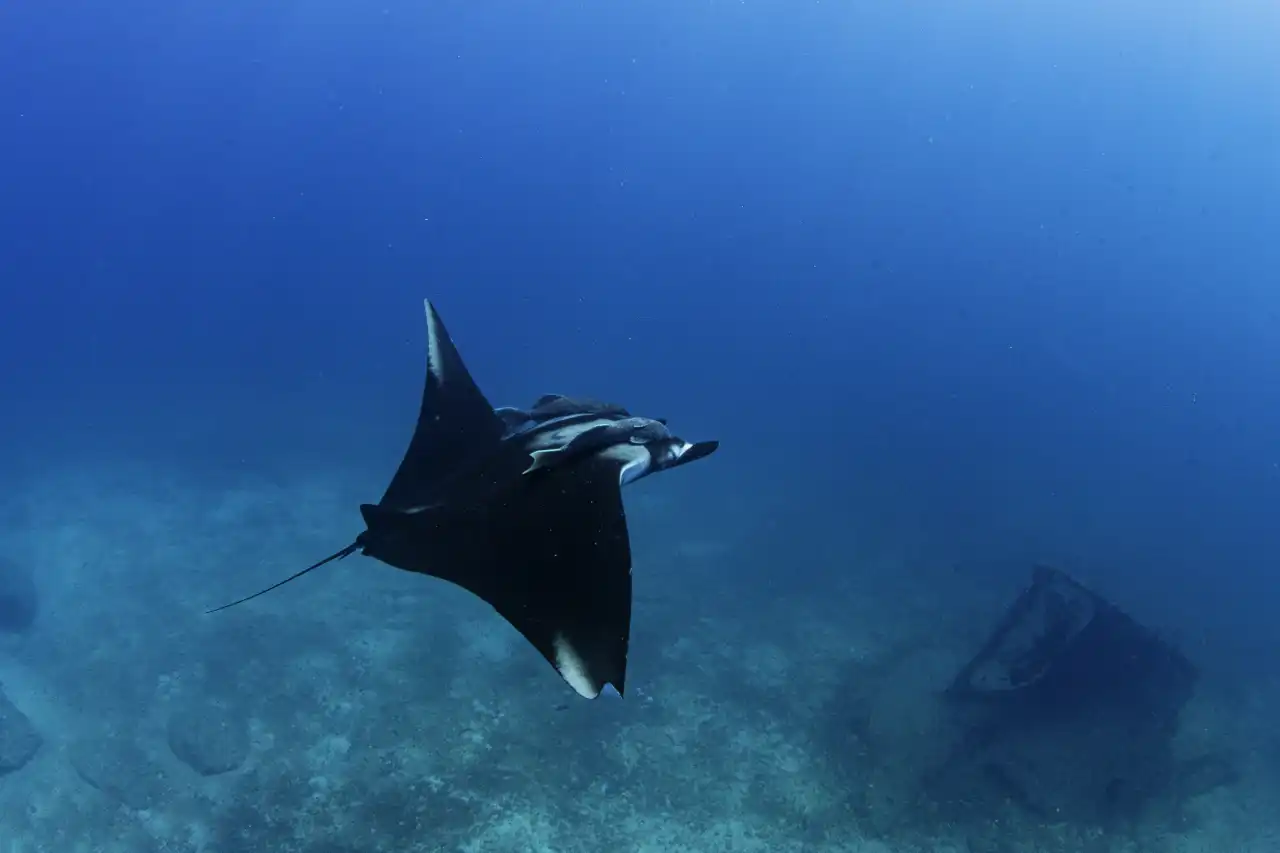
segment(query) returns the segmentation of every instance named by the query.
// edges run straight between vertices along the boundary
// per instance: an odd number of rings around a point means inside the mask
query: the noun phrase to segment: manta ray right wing
[[[448,505],[419,512],[399,512],[370,504],[361,507],[368,529],[363,545],[364,553],[388,564],[447,580],[482,598],[518,630],[581,696],[594,699],[608,683],[620,694],[624,693],[632,603],[631,551],[621,491],[619,463],[593,456],[563,468],[546,469],[545,476],[518,481],[496,499],[480,505]]]
[[[419,415],[409,447],[378,505],[385,507],[406,510],[435,505],[447,500],[450,487],[461,484],[475,471],[486,468],[501,451],[501,442],[506,426],[474,381],[439,316],[429,300],[424,300],[428,346],[427,369]]]

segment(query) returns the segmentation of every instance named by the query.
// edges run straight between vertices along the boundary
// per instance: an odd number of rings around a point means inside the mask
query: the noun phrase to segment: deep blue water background
[[[0,422],[9,481],[25,484],[50,465],[123,456],[208,473],[321,470],[328,464],[394,465],[417,403],[423,352],[420,298],[430,295],[494,403],[524,404],[543,391],[591,394],[670,418],[685,436],[723,438],[722,454],[682,485],[706,493],[718,536],[761,515],[713,511],[717,495],[808,518],[787,572],[802,574],[808,551],[858,528],[914,539],[976,583],[1022,576],[1031,558],[1062,563],[1184,639],[1274,662],[1280,589],[1280,336],[1280,12],[1267,3],[1057,3],[550,2],[94,3],[6,3],[0,12]]]

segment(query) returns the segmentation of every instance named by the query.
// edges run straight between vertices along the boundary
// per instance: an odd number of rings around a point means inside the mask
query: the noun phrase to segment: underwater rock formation
[[[0,777],[15,772],[31,761],[43,744],[43,739],[27,716],[19,709],[0,691]]]
[[[248,755],[250,746],[248,729],[244,720],[223,703],[208,700],[196,701],[192,700],[182,704],[170,715],[167,728],[168,746],[175,756],[200,775],[213,776],[233,771],[242,766]]]
[[[950,755],[929,781],[936,797],[973,807],[983,798],[1005,800],[1044,822],[1070,820],[1102,825],[1137,817],[1155,801],[1175,799],[1189,787],[1181,781],[1192,766],[1203,770],[1206,761],[1181,762],[1172,749],[1181,711],[1194,692],[1199,673],[1180,652],[1111,604],[1058,570],[1037,567],[1032,585],[1015,601],[979,653],[958,674],[946,693],[965,732]],[[1212,776],[1230,779],[1220,768]]]

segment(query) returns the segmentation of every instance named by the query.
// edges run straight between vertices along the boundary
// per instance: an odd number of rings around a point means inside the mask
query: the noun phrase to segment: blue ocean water
[[[35,624],[0,638],[0,845],[3,849],[610,851],[1084,850],[1274,850],[1280,824],[1265,804],[1280,785],[1278,632],[1280,537],[1280,200],[1280,10],[1270,4],[753,2],[77,3],[10,2],[0,13],[0,564],[38,590]],[[426,350],[421,299],[438,307],[472,372],[495,405],[526,405],[545,392],[596,396],[669,421],[680,436],[723,441],[711,459],[627,488],[637,594],[626,699],[580,701],[492,610],[447,584],[355,557],[226,615],[202,611],[278,579],[349,542],[398,463],[418,412]],[[936,683],[971,655],[1038,563],[1061,568],[1181,649],[1201,673],[1175,741],[1175,760],[1224,755],[1220,784],[1176,784],[1119,824],[1046,812],[1017,784],[968,801],[933,784]],[[192,771],[191,749],[242,755],[227,772]]]

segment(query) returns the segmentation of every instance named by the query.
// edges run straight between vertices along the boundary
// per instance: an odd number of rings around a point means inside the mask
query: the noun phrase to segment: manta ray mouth
[[[705,458],[715,452],[719,447],[719,441],[712,441],[688,443],[679,451],[674,460],[669,463],[667,467],[675,467]]]

